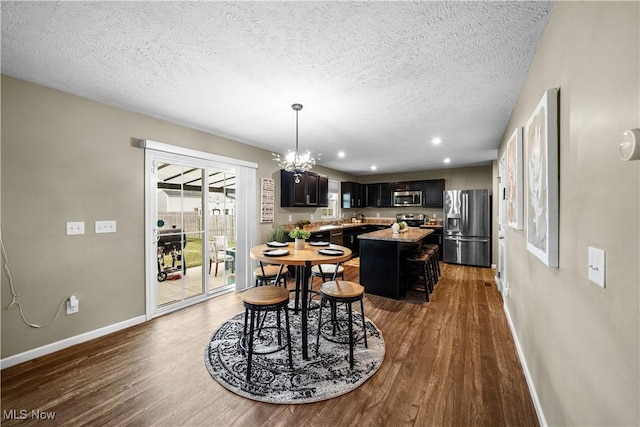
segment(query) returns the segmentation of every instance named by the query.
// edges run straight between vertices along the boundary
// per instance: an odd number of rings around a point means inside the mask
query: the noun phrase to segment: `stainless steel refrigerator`
[[[491,202],[488,190],[454,190],[445,192],[444,215],[444,262],[485,267],[490,267],[491,257]]]

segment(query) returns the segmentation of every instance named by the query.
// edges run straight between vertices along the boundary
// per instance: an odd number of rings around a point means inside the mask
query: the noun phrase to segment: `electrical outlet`
[[[288,217],[288,221],[291,222],[292,222],[292,215],[289,215]]]
[[[81,235],[85,233],[84,226],[84,222],[80,221],[82,222],[67,222],[66,225],[66,235]]]
[[[67,303],[67,315],[74,314],[78,312],[79,310],[79,302],[78,298],[74,295],[72,295],[68,298]]]

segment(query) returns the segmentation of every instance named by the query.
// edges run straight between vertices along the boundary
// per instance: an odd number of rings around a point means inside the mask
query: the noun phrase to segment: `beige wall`
[[[525,230],[508,229],[507,281],[510,287],[507,305],[547,422],[551,425],[639,425],[640,379],[639,371],[640,195],[640,162],[622,162],[617,156],[617,144],[624,129],[640,127],[640,2],[557,2],[507,127],[501,149],[515,128],[524,125],[545,90],[559,87],[560,143],[560,237],[559,268],[548,268],[526,250]],[[587,280],[587,249],[590,245],[606,250],[606,290]]]
[[[8,254],[10,270],[28,321],[42,325],[52,319],[61,301],[72,293],[80,298],[80,312],[72,316],[61,315],[51,326],[43,329],[31,329],[21,321],[17,310],[1,310],[2,350],[3,358],[143,315],[145,311],[144,261],[144,151],[136,146],[132,138],[144,138],[258,163],[257,178],[280,176],[270,152],[142,115],[133,113],[8,77],[2,75],[2,237]],[[117,221],[117,233],[97,235],[92,231],[94,220],[113,219]],[[65,236],[66,221],[85,221],[86,235]],[[12,300],[4,271],[2,277],[1,301],[3,308]],[[261,224],[258,241],[266,241],[273,224]],[[342,179],[342,174],[318,167],[332,179]],[[277,202],[276,217],[282,216]]]

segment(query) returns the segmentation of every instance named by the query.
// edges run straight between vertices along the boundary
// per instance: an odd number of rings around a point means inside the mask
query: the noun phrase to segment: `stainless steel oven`
[[[409,207],[410,206],[422,206],[422,191],[416,190],[412,191],[394,191],[393,196],[394,206],[398,207],[405,206]]]

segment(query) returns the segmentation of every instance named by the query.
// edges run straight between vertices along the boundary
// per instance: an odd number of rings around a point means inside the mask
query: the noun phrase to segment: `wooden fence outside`
[[[195,212],[159,212],[158,219],[164,221],[164,225],[160,230],[167,230],[173,227],[180,228],[180,224],[183,223],[183,232],[187,234],[192,233],[198,233],[204,231],[202,224],[202,219],[200,214]],[[226,236],[228,242],[235,242],[236,219],[235,215],[214,215],[208,217],[208,227],[210,239],[214,236]]]

